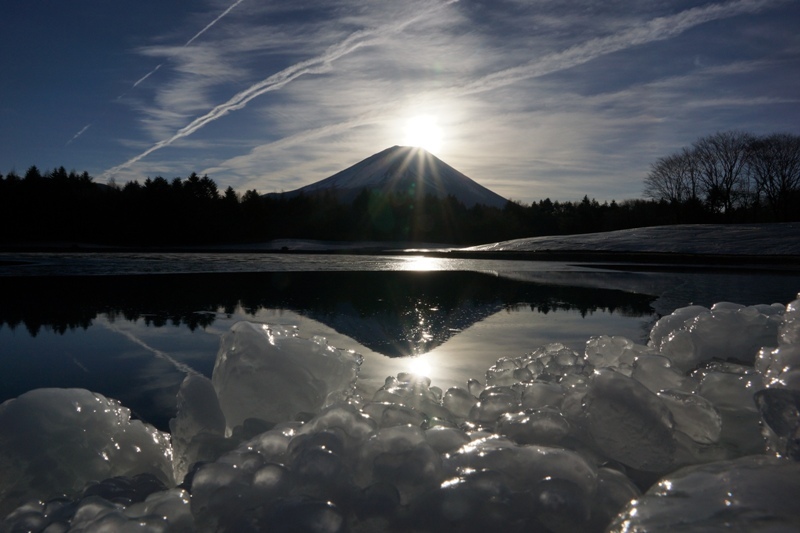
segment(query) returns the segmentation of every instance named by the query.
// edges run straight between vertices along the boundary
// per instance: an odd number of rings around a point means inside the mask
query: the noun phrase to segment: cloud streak
[[[79,131],[67,142],[65,146],[68,146],[78,138],[90,128],[92,124],[90,123],[85,126]]]
[[[212,122],[234,111],[244,108],[250,101],[268,92],[279,90],[296,79],[307,74],[317,74],[331,71],[334,62],[365,46],[375,44],[391,35],[401,32],[411,24],[430,15],[445,6],[458,2],[458,0],[449,0],[428,10],[417,13],[411,17],[401,21],[353,32],[341,41],[328,47],[325,52],[313,58],[296,63],[270,76],[238,93],[224,103],[217,106],[203,116],[197,118],[176,132],[173,136],[158,142],[143,152],[123,163],[106,171],[105,176],[112,176],[123,169],[127,168],[156,151],[168,146],[179,140],[192,134]]]
[[[607,37],[595,38],[557,53],[548,55],[525,64],[495,72],[456,88],[452,92],[459,95],[465,95],[489,91],[524,80],[543,76],[586,63],[598,57],[640,45],[671,38],[699,25],[713,21],[744,14],[754,13],[785,2],[785,0],[740,0],[728,3],[719,3],[685,10],[675,15],[655,18],[642,25],[634,27]]]
[[[188,40],[182,47],[186,47],[190,45],[223,18],[227,15],[235,8],[245,0],[237,0],[212,21]],[[159,63],[156,67],[136,81],[132,86],[131,89],[135,88],[159,70],[163,65],[163,63]],[[122,97],[122,94],[118,99]]]
[[[546,54],[521,65],[496,71],[474,79],[455,83],[426,93],[426,97],[434,101],[445,101],[495,90],[523,81],[562,71],[591,61],[600,57],[648,43],[672,38],[705,23],[741,15],[754,13],[785,2],[781,0],[738,0],[731,2],[713,4],[685,10],[673,15],[654,18],[629,27],[610,35],[591,39],[559,51]],[[326,125],[319,125],[299,131],[253,148],[248,154],[235,157],[212,167],[206,171],[224,171],[231,168],[256,168],[263,165],[248,162],[249,159],[268,160],[267,154],[281,148],[305,143],[310,140],[342,133],[353,128],[384,122],[397,113],[397,104],[386,106],[382,111],[374,110],[348,117],[344,120],[333,121]]]

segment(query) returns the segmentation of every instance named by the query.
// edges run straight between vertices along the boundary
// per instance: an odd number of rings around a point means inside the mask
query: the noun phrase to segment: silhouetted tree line
[[[672,208],[674,221],[679,222],[717,220],[734,222],[749,221],[800,221],[800,135],[776,134],[757,136],[741,131],[717,132],[699,139],[690,146],[656,161],[645,180],[645,195],[654,200],[667,202]]]
[[[577,310],[582,316],[600,311],[635,317],[650,316],[654,297],[609,289],[557,286],[517,281],[475,272],[429,272],[422,276],[416,272],[278,272],[207,274],[167,274],[156,276],[138,276],[0,277],[0,329],[24,327],[34,338],[44,329],[60,334],[90,327],[99,314],[109,321],[141,321],[151,327],[184,326],[192,330],[210,327],[220,314],[231,316],[238,311],[254,316],[264,309],[292,310],[327,324],[347,310],[357,316],[384,321],[381,330],[391,343],[377,351],[390,355],[400,355],[395,349],[408,341],[408,333],[419,327],[419,309],[437,309],[426,316],[426,324],[440,342],[449,337],[453,329],[461,330],[499,310],[525,307],[543,313]],[[356,327],[351,333],[354,338],[369,333]],[[370,287],[369,291],[353,291],[354,286]]]
[[[122,186],[98,184],[86,173],[67,172],[63,167],[43,173],[33,165],[22,178],[13,172],[0,177],[0,242],[81,242],[144,246],[252,242],[282,238],[430,242],[473,244],[525,237],[596,232],[675,223],[768,222],[800,220],[800,136],[781,134],[759,137],[736,131],[720,133],[699,139],[692,146],[655,161],[645,181],[645,198],[601,203],[586,196],[579,202],[542,200],[528,204],[510,201],[503,209],[479,205],[468,208],[454,197],[438,198],[363,190],[352,203],[343,203],[331,191],[312,195],[260,195],[253,189],[241,195],[229,187],[221,193],[213,179],[193,173],[187,178],[147,178],[142,184],[135,180]]]

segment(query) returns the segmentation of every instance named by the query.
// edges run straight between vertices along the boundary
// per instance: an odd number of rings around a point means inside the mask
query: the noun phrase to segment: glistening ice
[[[82,389],[37,389],[0,405],[0,508],[3,531],[302,531],[325,532],[394,531],[597,531],[706,531],[710,529],[796,531],[800,526],[796,500],[800,487],[800,299],[787,304],[744,306],[726,302],[678,309],[653,325],[647,346],[614,335],[590,338],[582,354],[559,344],[546,345],[518,358],[504,358],[461,388],[441,390],[424,377],[407,374],[392,376],[369,398],[357,392],[360,355],[330,347],[323,338],[307,339],[291,328],[238,323],[223,337],[211,380],[192,374],[183,381],[169,435],[130,417],[130,412],[116,401]]]

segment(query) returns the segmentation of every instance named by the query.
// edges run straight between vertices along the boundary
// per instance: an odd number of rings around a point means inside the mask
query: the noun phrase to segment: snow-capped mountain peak
[[[406,194],[421,198],[431,195],[441,198],[451,195],[468,207],[479,204],[501,208],[507,203],[506,199],[479,184],[420,147],[394,146],[369,157],[323,180],[283,194],[291,196],[299,194],[311,194],[323,192],[330,192],[337,195],[343,202],[351,201],[365,189],[383,193]]]

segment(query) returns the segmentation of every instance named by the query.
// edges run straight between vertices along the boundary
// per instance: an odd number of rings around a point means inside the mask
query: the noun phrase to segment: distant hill
[[[420,198],[431,195],[441,199],[451,195],[469,208],[478,204],[501,208],[507,204],[506,199],[479,184],[420,147],[394,146],[371,156],[352,166],[318,182],[284,193],[270,193],[266,196],[277,196],[292,197],[300,194],[311,195],[324,192],[332,193],[345,203],[351,202],[365,189],[386,194],[391,193],[395,195],[408,194]]]

